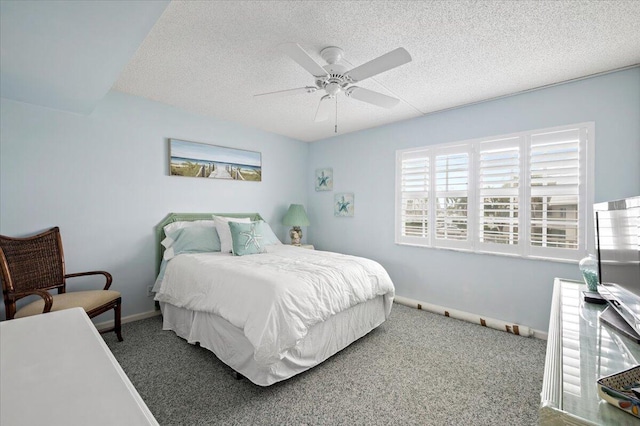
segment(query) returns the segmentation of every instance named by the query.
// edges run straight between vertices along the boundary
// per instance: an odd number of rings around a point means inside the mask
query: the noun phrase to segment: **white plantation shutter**
[[[468,146],[447,149],[439,149],[435,158],[435,238],[441,245],[446,246],[468,247],[469,219],[468,215],[470,166],[470,155]]]
[[[572,260],[580,260],[593,246],[593,241],[587,241],[587,229],[593,229],[592,207],[593,203],[592,177],[594,172],[593,148],[595,130],[593,122],[561,127],[398,151],[396,155],[396,243],[516,255],[527,257]]]
[[[478,171],[478,242],[485,250],[505,252],[518,252],[517,246],[520,242],[521,160],[521,137],[480,142],[478,149],[477,167]]]
[[[416,151],[403,153],[401,159],[400,186],[400,206],[401,226],[400,235],[406,241],[413,239],[428,239],[429,235],[429,203],[430,181],[430,158],[427,150]]]
[[[581,242],[581,216],[580,212],[581,186],[581,128],[573,128],[560,131],[532,134],[530,138],[529,165],[530,195],[529,199],[530,235],[529,239],[533,252],[540,252],[537,248],[569,250],[577,251]]]

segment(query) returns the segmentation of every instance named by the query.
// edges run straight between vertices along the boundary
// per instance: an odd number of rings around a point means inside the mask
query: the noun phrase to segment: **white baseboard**
[[[543,332],[538,330],[534,330],[533,329],[534,333],[533,337],[543,340],[548,340],[548,332]]]
[[[121,324],[123,324],[140,320],[153,317],[161,314],[161,310],[152,310],[154,311],[145,312],[131,315],[121,318]],[[95,324],[95,327],[99,330],[110,328],[114,326],[114,319],[109,321],[103,322]]]
[[[504,321],[490,318],[476,314],[444,307],[396,295],[393,302],[421,310],[424,310],[446,316],[489,327],[514,334],[519,334],[528,337],[533,337],[547,341],[547,332],[536,330],[529,327],[515,324],[510,324]]]

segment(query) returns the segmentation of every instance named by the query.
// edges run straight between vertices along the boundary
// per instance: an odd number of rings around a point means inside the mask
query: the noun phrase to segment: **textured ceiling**
[[[254,94],[313,85],[313,77],[278,48],[281,43],[297,42],[322,65],[319,51],[326,46],[341,46],[348,69],[357,66],[398,47],[403,47],[412,55],[412,62],[361,82],[359,86],[399,98],[401,103],[389,110],[342,96],[338,98],[338,132],[342,134],[415,117],[432,112],[489,99],[640,63],[640,1],[409,1],[212,1],[206,2],[172,1],[113,86],[116,90],[148,98],[200,114],[209,115],[305,141],[323,139],[334,135],[334,111],[329,121],[317,123],[313,120],[322,92],[278,98],[253,98]]]
[[[414,61],[357,84],[402,100],[390,110],[340,96],[338,100],[338,133],[345,133],[402,120],[437,111],[633,65],[640,63],[640,1],[454,1],[369,2],[365,1],[208,1],[140,2],[3,2],[2,41],[2,97],[17,98],[32,89],[53,99],[83,95],[77,87],[103,94],[105,83],[115,89],[179,107],[199,114],[210,115],[308,142],[333,136],[334,120],[316,123],[312,120],[322,93],[304,94],[281,98],[253,98],[254,94],[313,85],[313,77],[277,47],[284,42],[297,42],[320,63],[324,63],[318,54],[323,47],[338,46],[344,49],[347,68],[355,67],[398,47],[407,49]],[[165,10],[114,83],[117,73],[103,70],[114,65],[110,52],[117,46],[124,53],[149,24],[121,7],[121,17],[104,18],[98,7],[114,9],[123,4],[142,7],[147,4],[157,12]],[[7,4],[19,5],[26,21],[18,27],[7,17]],[[80,61],[90,65],[78,74],[61,72],[58,65]],[[96,23],[113,22],[111,35],[95,32]],[[43,65],[21,62],[24,58],[47,59]],[[66,81],[78,81],[73,88],[56,87]],[[96,59],[85,46],[95,46],[101,59]],[[26,37],[41,40],[31,45],[20,41]],[[17,75],[24,84],[6,84]],[[44,19],[41,24],[34,23],[34,16]],[[53,77],[49,86],[37,88]],[[48,11],[46,4],[59,5]],[[14,96],[9,91],[21,87]],[[64,52],[52,56],[46,52]],[[125,64],[118,52],[118,62]]]

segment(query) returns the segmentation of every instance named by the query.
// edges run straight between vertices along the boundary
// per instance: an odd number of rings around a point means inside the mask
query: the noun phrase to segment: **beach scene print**
[[[170,149],[170,176],[180,176],[251,181],[261,181],[261,153],[181,140],[175,139],[169,139]]]

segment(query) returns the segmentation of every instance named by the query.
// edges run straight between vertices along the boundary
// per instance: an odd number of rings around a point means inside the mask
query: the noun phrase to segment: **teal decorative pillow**
[[[228,222],[231,233],[233,249],[233,255],[240,256],[252,254],[264,253],[265,251],[263,240],[262,224],[258,222],[242,223],[236,222]]]
[[[181,228],[174,231],[167,232],[167,236],[174,241],[170,248],[172,248],[175,256],[181,253],[209,252],[220,251],[221,249],[220,240],[214,227],[204,227],[195,226],[191,227]]]

